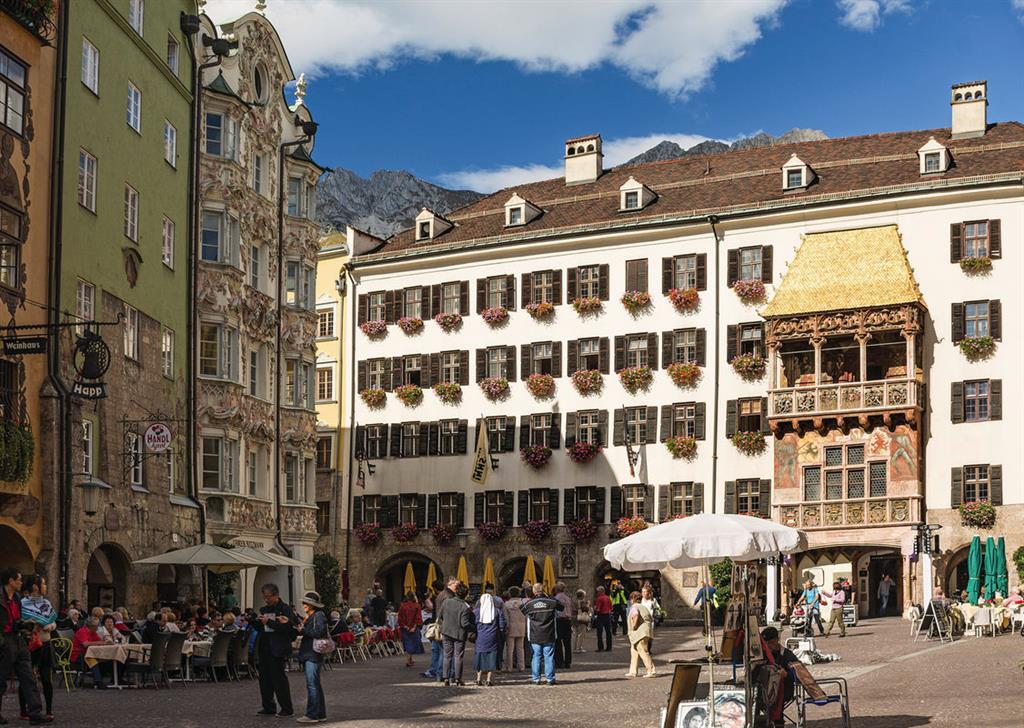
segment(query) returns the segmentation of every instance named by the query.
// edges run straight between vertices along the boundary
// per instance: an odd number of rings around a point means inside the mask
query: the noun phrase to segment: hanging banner
[[[471,480],[481,486],[486,485],[489,469],[490,471],[490,458],[488,446],[488,439],[486,429],[486,420],[481,418],[478,430],[478,440],[474,456],[471,476]]]

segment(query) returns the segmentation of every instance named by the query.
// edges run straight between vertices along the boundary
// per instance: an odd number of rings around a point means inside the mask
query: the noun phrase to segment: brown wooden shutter
[[[523,526],[529,521],[529,490],[521,490],[517,492],[518,510],[517,523],[519,526]]]
[[[600,264],[599,269],[599,298],[601,301],[605,301],[609,300],[609,264]]]
[[[525,448],[531,444],[531,415],[522,415],[520,418],[520,448]]]
[[[989,333],[992,338],[996,340],[1001,340],[1001,302],[998,300],[991,300],[988,302],[989,314]]]
[[[439,447],[440,429],[440,423],[436,422],[424,423],[423,426],[428,429],[427,455],[434,456],[439,455],[440,451]]]
[[[485,514],[485,493],[478,492],[474,494],[474,526],[479,527],[484,522]]]
[[[1001,258],[1001,221],[998,219],[988,221],[989,229],[989,256],[992,260]]]
[[[674,270],[674,258],[670,257],[662,257],[662,294],[666,296],[673,286]]]
[[[771,284],[773,276],[773,248],[770,246],[762,246],[761,250],[762,262],[762,282]]]
[[[524,308],[532,302],[532,283],[533,273],[524,273],[522,276],[521,301],[521,306]]]
[[[951,336],[953,344],[958,344],[964,337],[965,322],[964,313],[964,305],[961,303],[951,303]]]
[[[425,318],[432,318],[442,311],[441,291],[442,287],[440,284],[435,284],[430,287],[429,309]]]
[[[664,331],[662,334],[662,364],[664,368],[668,368],[671,363],[675,363],[675,359],[674,352],[675,352],[674,339],[675,335],[673,331]]]
[[[739,255],[737,250],[729,250],[727,254],[727,284],[729,288],[738,280],[739,260]]]
[[[579,368],[578,359],[578,340],[571,340],[566,343],[567,346],[566,375],[571,377]]]
[[[566,300],[570,303],[578,297],[577,282],[578,269],[575,267],[569,267],[566,272]]]
[[[434,312],[431,305],[431,286],[422,286],[420,290],[421,313],[420,316],[424,320],[433,316]],[[439,304],[438,311],[440,306]]]
[[[382,388],[388,392],[392,391],[393,361],[389,358],[383,358]]]
[[[738,353],[738,331],[739,327],[736,325],[728,325],[727,330],[726,355],[726,363],[731,363]]]
[[[552,415],[549,437],[550,447],[553,449],[559,449],[561,445],[561,413],[555,411]]]
[[[704,291],[707,287],[707,254],[701,253],[696,255],[696,286],[698,291]]]
[[[602,487],[594,487],[595,497],[595,523],[601,524],[606,523],[605,509],[606,501],[606,488]]]
[[[419,423],[419,440],[417,448],[417,456],[426,456],[428,451],[430,423]]]
[[[389,431],[389,453],[391,457],[399,457],[401,453],[401,423],[391,423]]]
[[[672,434],[672,423],[673,405],[661,405],[661,411],[660,434],[660,441],[665,442]]]
[[[621,518],[622,510],[622,488],[619,486],[611,486],[609,494],[610,505],[609,510],[609,522],[614,524]]]
[[[698,366],[702,367],[706,366],[706,331],[703,327],[696,330],[696,362]]]
[[[515,497],[513,491],[503,491],[502,496],[502,508],[501,506],[502,522],[508,527],[514,527],[514,503]]]
[[[368,319],[368,294],[360,294],[358,297],[358,323],[360,324],[365,323]]]
[[[566,448],[570,448],[576,443],[577,435],[577,416],[575,412],[567,412],[566,417],[565,442]]]
[[[644,513],[644,519],[651,523],[654,519],[654,488],[649,485],[644,485],[644,499],[643,503]]]
[[[1002,465],[991,465],[989,468],[989,491],[990,503],[995,506],[999,506],[1003,504]]]
[[[962,247],[963,225],[959,222],[950,224],[950,263],[959,263],[962,257]]]
[[[456,528],[459,529],[463,528],[465,524],[465,493],[456,493]]]
[[[563,493],[563,524],[569,524],[576,519],[576,510],[575,506],[576,500],[576,488],[568,488]]]
[[[552,278],[553,282],[552,287],[553,302],[556,306],[562,304],[562,272],[561,269],[552,271]]]
[[[598,413],[598,419],[600,442],[603,447],[607,447],[609,443],[608,412],[602,409]]]
[[[487,307],[486,292],[487,279],[477,279],[477,289],[476,293],[477,301],[476,306],[478,315]]]
[[[533,372],[533,363],[532,356],[533,344],[525,344],[521,346],[520,355],[520,368],[524,382],[526,381]]]
[[[614,368],[616,373],[625,368],[625,336],[616,336],[614,339],[615,352],[614,350]]]
[[[695,402],[695,440],[704,440],[706,436],[706,402]]]
[[[393,389],[404,384],[404,357],[391,357],[391,384]]]
[[[366,389],[368,385],[368,365],[366,361],[360,361],[357,365],[357,387],[358,391],[362,391]]]
[[[759,480],[759,514],[767,519],[771,516],[771,481],[766,479]]]
[[[964,411],[964,386],[963,382],[955,381],[951,383],[951,421],[954,423],[963,423],[965,414]],[[991,399],[991,389],[990,391],[990,401]]]
[[[431,528],[438,523],[439,517],[439,494],[429,494],[427,498],[427,509],[426,527]]]
[[[1002,420],[1002,383],[1001,379],[991,379],[989,382],[989,420]]]
[[[648,366],[653,370],[658,369],[658,333],[647,333],[647,348]]]
[[[637,281],[636,268],[633,261],[626,261],[625,266],[625,270],[626,274],[625,279],[625,290],[628,291],[636,290]]]
[[[516,419],[515,415],[508,415],[506,418],[506,434],[504,452],[511,452],[515,451]]]
[[[610,374],[609,361],[610,357],[609,346],[609,337],[601,337],[599,341],[599,369],[602,374]]]
[[[353,496],[352,513],[352,522],[353,526],[361,525],[363,521],[363,496]]]
[[[385,320],[387,324],[395,324],[396,318],[395,291],[390,290],[385,292],[384,296],[385,300]]]
[[[622,447],[625,443],[625,412],[623,408],[614,409],[613,436],[613,445]]]
[[[658,510],[657,517],[660,522],[664,522],[669,514],[669,496],[671,485],[663,485],[657,486],[658,490]]]
[[[704,512],[704,483],[693,483],[693,513],[695,514]]]
[[[736,481],[725,481],[724,498],[724,507],[723,512],[727,514],[732,514],[736,513]]]
[[[506,352],[506,377],[507,381],[512,382],[516,381],[516,351],[514,345],[505,346]]]
[[[738,400],[728,400],[727,402],[725,427],[726,431],[726,437],[731,437],[736,433],[738,424]]]
[[[468,350],[461,350],[459,353],[459,383],[461,386],[465,386],[469,384],[469,368],[470,356]]]
[[[436,354],[424,355],[425,359],[429,362],[429,373],[427,379],[424,383],[424,388],[430,387],[441,381],[440,364],[440,360],[441,354]]]
[[[516,275],[508,275],[506,277],[505,308],[510,311],[514,311],[516,308]]]
[[[560,341],[552,342],[552,353],[551,372],[553,377],[558,378],[562,376],[562,345]]]
[[[559,495],[560,491],[556,488],[551,488],[549,491],[549,502],[548,515],[549,521],[552,526],[557,526],[559,522]]]
[[[760,430],[761,434],[766,435],[770,434],[771,430],[770,429],[768,415],[768,397],[762,397],[761,400],[760,425]]]
[[[951,467],[951,507],[956,509],[963,501],[963,467]]]
[[[487,349],[476,349],[476,380],[478,383],[487,377]]]
[[[355,442],[355,451],[358,459],[360,456],[364,456],[366,452],[366,448],[367,430],[365,425],[356,425]]]
[[[458,454],[466,454],[468,451],[468,420],[464,419],[459,420],[455,445],[455,452]]]
[[[464,317],[470,315],[469,300],[469,281],[460,281],[460,294],[459,313]]]
[[[657,442],[658,407],[654,406],[646,407],[646,444],[653,444]]]

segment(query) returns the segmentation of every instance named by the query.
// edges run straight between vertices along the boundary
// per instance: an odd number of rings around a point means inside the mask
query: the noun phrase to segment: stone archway
[[[426,592],[426,581],[430,563],[434,564],[435,578],[443,580],[445,575],[442,566],[428,556],[417,552],[408,551],[395,554],[382,563],[377,569],[375,579],[381,584],[385,599],[397,607],[404,596],[404,582],[407,563],[412,563],[417,589],[416,593],[417,597],[422,597]]]
[[[131,569],[130,561],[120,546],[107,542],[99,545],[92,553],[89,560],[86,573],[87,591],[87,604],[91,607],[97,606],[114,609],[117,605],[128,604],[127,594],[128,576]]]
[[[497,584],[496,585],[496,592],[500,594],[512,587],[521,587],[526,566],[527,557],[517,557],[508,560],[502,564],[496,573]]]
[[[3,559],[6,566],[17,568],[24,575],[35,573],[34,562],[30,548],[22,536],[13,528],[4,525],[0,527],[0,552],[4,555]]]

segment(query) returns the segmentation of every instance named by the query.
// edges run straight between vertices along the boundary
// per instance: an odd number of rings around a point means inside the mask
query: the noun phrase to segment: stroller
[[[795,608],[790,616],[789,621],[792,636],[802,635],[807,624],[808,616],[805,608],[801,606]]]

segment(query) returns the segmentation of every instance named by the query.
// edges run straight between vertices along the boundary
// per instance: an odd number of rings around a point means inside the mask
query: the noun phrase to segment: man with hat
[[[307,692],[306,714],[296,720],[301,723],[323,722],[326,718],[325,698],[321,682],[321,672],[325,653],[318,651],[316,647],[325,645],[322,640],[330,641],[328,623],[319,594],[315,591],[307,591],[302,598],[302,606],[305,616],[299,628],[301,639],[298,651],[298,659],[303,669],[306,678]]]
[[[294,715],[288,680],[286,674],[286,663],[292,651],[292,643],[296,635],[296,615],[290,606],[282,600],[276,584],[268,583],[263,586],[261,590],[265,603],[252,627],[257,633],[256,651],[259,665],[259,679],[262,707],[257,715],[290,717]]]

